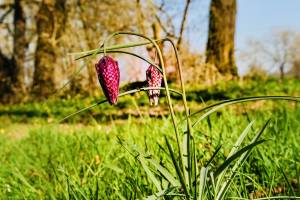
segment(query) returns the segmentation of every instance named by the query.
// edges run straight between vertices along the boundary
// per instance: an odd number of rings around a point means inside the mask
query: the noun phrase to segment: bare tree
[[[136,6],[138,26],[139,31],[143,34],[146,34],[145,25],[145,17],[142,10],[142,5],[140,0],[136,0]]]
[[[181,24],[178,38],[177,42],[177,46],[176,44],[178,50],[180,50],[180,47],[182,40],[184,30],[187,18],[188,11],[191,1],[192,0],[186,0],[186,2],[183,15],[181,22]]]
[[[23,9],[20,0],[15,0],[14,3],[14,32],[13,39],[14,43],[13,48],[13,56],[14,64],[13,66],[14,70],[12,78],[12,84],[14,96],[15,95],[19,97],[25,94],[26,93],[26,89],[24,81],[25,77],[24,68],[26,52],[27,47],[28,43],[26,37],[25,38],[26,28],[26,21]]]
[[[265,41],[252,40],[250,44],[251,48],[255,48],[255,51],[259,54],[261,54],[264,61],[269,63],[277,68],[279,72],[281,81],[284,79],[286,71],[288,66],[291,65],[294,59],[298,55],[293,52],[296,52],[297,46],[294,45],[296,37],[295,38],[296,34],[292,32],[288,31],[284,30],[286,31],[279,31],[272,33],[272,35],[266,39],[263,40]]]
[[[294,33],[294,37],[291,46],[291,51],[290,49],[291,55],[291,67],[288,73],[294,77],[299,78],[300,78],[300,33],[298,32],[296,33]]]
[[[4,4],[8,8],[1,17],[0,23],[2,23],[9,14],[13,11],[13,15],[12,20],[13,31],[10,30],[9,23],[7,27],[13,39],[12,47],[13,51],[10,59],[1,52],[0,53],[0,71],[1,83],[0,96],[3,101],[19,101],[23,99],[26,92],[26,87],[24,81],[25,77],[24,70],[25,56],[27,45],[28,44],[25,36],[26,28],[26,20],[23,9],[23,6],[19,0],[15,0],[15,1]]]
[[[237,76],[237,68],[235,63],[234,52],[234,47],[235,25],[236,19],[237,5],[236,0],[212,0],[210,5],[209,24],[208,39],[206,49],[206,63],[215,66],[222,75],[229,76]]]
[[[34,73],[32,90],[36,95],[43,96],[48,96],[54,92],[55,88],[55,74],[56,52],[55,48],[56,46],[56,40],[61,36],[63,31],[66,14],[65,13],[65,0],[44,0],[41,5],[38,13],[36,21],[37,25],[37,33],[38,37],[37,42],[37,46],[35,56],[35,69]]]

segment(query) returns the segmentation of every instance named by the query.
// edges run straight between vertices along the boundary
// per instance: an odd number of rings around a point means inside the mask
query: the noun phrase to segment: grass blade
[[[198,200],[202,200],[203,199],[203,195],[205,190],[206,182],[208,172],[208,168],[206,167],[202,167],[200,172],[200,176],[199,191]]]
[[[179,166],[176,159],[173,149],[167,138],[165,136],[165,139],[169,152],[171,156],[172,162],[174,166],[178,177],[180,181],[181,185],[183,188],[185,194],[187,198],[189,197],[189,193],[187,188],[186,185],[185,181]]]
[[[222,146],[222,145],[218,146],[217,148],[210,159],[206,164],[205,167],[208,167],[213,160],[220,150]]]
[[[217,200],[222,200],[225,195],[229,186],[231,183],[234,177],[237,172],[237,169],[243,165],[243,164],[246,160],[250,154],[251,153],[251,149],[247,151],[245,152],[247,153],[242,154],[238,161],[235,164],[232,168],[231,173],[229,176],[229,177],[223,184],[217,195]],[[258,141],[259,138],[262,134],[270,122],[270,119],[269,119],[262,128],[255,136],[250,143],[253,144]],[[220,180],[221,179],[218,179],[218,183]]]
[[[194,122],[192,126],[194,127],[195,126],[208,116],[213,113],[217,110],[225,106],[234,104],[252,101],[265,100],[283,100],[300,102],[300,97],[284,96],[257,96],[255,97],[249,97],[239,98],[235,99],[227,100],[220,102],[207,106],[192,114],[189,116],[191,117],[200,113],[211,108],[213,108],[212,109],[203,114],[199,119]]]
[[[257,141],[246,146],[238,151],[227,159],[225,161],[216,171],[215,174],[216,177],[220,175],[221,173],[222,172],[235,160],[240,157],[240,156],[246,152],[250,151],[252,149],[256,146],[262,143],[268,141],[266,140],[259,140],[261,141]]]
[[[251,121],[248,125],[244,130],[241,135],[240,135],[238,139],[231,150],[228,156],[229,157],[233,155],[239,148],[241,144],[244,140],[247,135],[252,127],[254,123],[254,121]]]
[[[292,193],[292,195],[296,196],[295,192],[294,192],[293,188],[288,180],[288,179],[284,171],[280,165],[278,163],[278,167],[280,171],[283,175],[286,182],[289,188]]]
[[[253,125],[254,121],[253,121],[248,124],[248,125],[244,130],[235,143],[228,156],[229,159],[233,154],[235,154],[239,148],[241,144],[242,143],[249,132],[251,128]],[[217,171],[215,177],[219,176],[217,183],[218,186],[221,180],[223,180],[223,176],[224,176],[228,168],[227,167],[225,168],[221,171],[219,172],[220,174],[217,173]],[[225,164],[225,163],[226,162],[222,163]]]
[[[162,189],[160,183],[155,176],[151,171],[147,165],[143,157],[139,156],[138,159],[140,162],[143,168],[148,176],[151,180],[158,190],[159,192],[163,190]]]
[[[146,158],[149,163],[153,165],[156,169],[158,171],[165,177],[172,186],[176,187],[180,186],[180,184],[167,169],[162,166],[155,160],[150,158]]]
[[[253,125],[254,121],[253,121],[248,124],[248,125],[244,130],[235,143],[228,156],[228,158],[232,156],[235,152],[236,153],[239,148],[241,144],[244,140],[246,136],[249,132],[251,128]],[[217,188],[219,186],[225,175],[227,171],[228,167],[227,167],[221,171],[219,175],[217,174],[216,173],[216,177],[218,176],[217,184]]]
[[[188,135],[186,131],[183,136],[182,150],[183,158],[183,164],[184,174],[185,180],[188,185],[189,188],[189,172],[188,174],[189,169],[188,168],[189,166],[188,161],[189,163],[188,156]]]

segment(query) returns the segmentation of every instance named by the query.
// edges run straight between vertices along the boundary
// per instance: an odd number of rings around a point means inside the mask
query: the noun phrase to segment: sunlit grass
[[[150,153],[157,159],[168,165],[170,160],[162,146],[164,145],[163,134],[166,134],[173,138],[171,122],[166,118],[159,119],[146,116],[142,118],[130,118],[126,120],[109,121],[105,124],[96,122],[92,125],[74,124],[31,126],[25,131],[25,127],[19,126],[19,132],[28,131],[22,137],[16,138],[8,131],[0,135],[1,139],[0,152],[0,173],[1,199],[8,197],[15,198],[67,198],[72,197],[80,199],[98,198],[99,199],[138,198],[155,193],[155,187],[148,178],[140,165],[118,142],[117,137],[122,138]],[[279,168],[283,169],[284,174],[290,182],[295,193],[299,195],[296,189],[299,185],[296,180],[300,177],[300,162],[299,157],[300,143],[298,119],[300,118],[300,110],[296,107],[289,107],[290,103],[278,103],[276,107],[269,107],[268,111],[251,110],[247,113],[232,109],[223,109],[211,116],[209,121],[205,121],[196,129],[195,136],[198,165],[203,166],[210,158],[218,146],[223,145],[212,166],[217,166],[223,162],[235,140],[250,121],[256,119],[251,135],[261,127],[268,118],[273,118],[263,138],[271,140],[256,148],[234,180],[228,196],[249,198],[250,193],[263,196],[286,195],[294,195]],[[279,188],[283,191],[278,193]]]
[[[94,97],[84,98],[79,96],[75,98],[57,99],[50,99],[44,102],[37,102],[8,106],[0,106],[0,164],[0,199],[10,198],[15,199],[73,198],[82,199],[132,199],[141,198],[156,193],[156,187],[138,161],[119,143],[119,139],[137,147],[175,174],[174,168],[164,140],[164,135],[168,135],[171,145],[176,146],[175,138],[164,98],[160,99],[160,106],[156,108],[149,108],[147,99],[145,94],[141,93],[121,98],[116,107],[104,104],[74,117],[62,124],[55,123],[68,114],[87,106],[102,98]],[[226,197],[253,198],[283,195],[288,196],[299,196],[300,161],[298,156],[300,148],[299,125],[300,113],[299,106],[292,102],[270,101],[260,101],[228,106],[219,110],[195,126],[194,134],[198,168],[205,166],[217,149],[221,147],[215,158],[210,164],[211,168],[215,169],[222,164],[229,154],[233,144],[250,122],[255,120],[246,139],[248,143],[258,130],[270,119],[272,119],[262,138],[268,141],[256,147],[243,167],[239,168]],[[279,84],[274,80],[270,80],[258,88],[257,82],[231,82],[226,85],[219,84],[211,89],[189,87],[187,94],[191,108],[191,113],[217,100],[253,95],[295,95],[299,94],[300,88],[297,80],[287,80],[288,87]],[[184,125],[183,108],[173,95],[175,108],[179,123],[180,132],[185,129]],[[206,97],[206,104],[199,96]]]

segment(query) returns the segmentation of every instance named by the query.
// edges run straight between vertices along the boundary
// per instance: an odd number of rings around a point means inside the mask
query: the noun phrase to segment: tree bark
[[[11,85],[12,69],[11,71],[12,66],[12,62],[9,58],[2,54],[1,50],[0,52],[0,101],[3,102],[7,103],[10,99],[11,89]]]
[[[236,19],[237,5],[236,0],[212,0],[210,5],[209,28],[207,45],[206,50],[206,63],[214,65],[222,75],[227,76],[237,76],[237,68],[235,63],[234,52],[234,48],[235,26]]]
[[[8,13],[12,10],[14,11],[13,20],[14,31],[13,32],[13,53],[12,58],[9,58],[0,51],[0,97],[1,101],[6,103],[13,102],[18,102],[22,100],[25,96],[26,92],[25,75],[25,71],[24,66],[26,53],[27,43],[25,35],[26,29],[26,20],[20,0],[15,0],[11,6],[11,9],[9,9]]]
[[[89,49],[93,49],[94,48],[93,39],[90,37],[88,29],[89,27],[89,22],[84,15],[84,10],[83,6],[79,0],[78,4],[80,11],[80,18],[82,22],[83,26],[85,39],[87,43],[87,45]],[[95,94],[95,92],[97,89],[97,79],[96,75],[95,68],[94,64],[88,63],[87,63],[88,81],[88,91],[92,93],[90,94]],[[74,81],[79,81],[75,78],[74,76]],[[77,84],[73,83],[71,84],[75,85]]]
[[[13,61],[14,61],[12,77],[12,91],[16,98],[22,98],[25,93],[26,93],[25,78],[25,65],[24,67],[25,61],[26,51],[28,43],[26,40],[25,34],[26,28],[26,21],[23,10],[21,5],[20,0],[15,0],[14,3],[14,34],[13,38],[14,42],[13,53]]]
[[[55,90],[55,73],[56,53],[55,49],[56,45],[56,41],[63,33],[66,20],[65,7],[65,0],[44,0],[38,12],[37,19],[37,35],[38,35],[36,51],[35,56],[35,68],[33,80],[32,93],[41,97],[46,97],[52,94]]]
[[[142,10],[142,6],[140,0],[136,0],[136,6],[138,26],[139,32],[144,35],[146,34],[145,25],[145,18]]]

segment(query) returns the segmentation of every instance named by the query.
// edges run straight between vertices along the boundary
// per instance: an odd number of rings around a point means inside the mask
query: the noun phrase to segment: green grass
[[[175,138],[169,116],[149,117],[147,106],[140,106],[147,103],[147,99],[140,94],[123,98],[117,108],[106,104],[69,120],[68,123],[59,125],[51,123],[80,108],[89,105],[96,98],[75,98],[67,100],[50,100],[45,103],[26,103],[9,107],[1,106],[0,143],[0,199],[134,199],[141,198],[156,192],[155,187],[138,161],[117,141],[119,137],[131,145],[135,145],[152,156],[175,174],[164,140],[164,133],[171,137],[171,142],[175,147]],[[197,153],[197,164],[200,168],[206,164],[217,148],[221,145],[220,151],[216,158],[211,164],[211,168],[217,168],[225,159],[234,143],[250,121],[256,120],[248,140],[249,142],[256,132],[261,128],[269,118],[273,119],[262,137],[268,141],[256,147],[233,181],[226,197],[251,198],[249,197],[287,196],[300,195],[300,161],[299,157],[300,147],[300,108],[294,103],[274,101],[263,101],[229,106],[220,110],[201,123],[197,125],[194,133]],[[287,80],[290,85],[278,86],[275,81],[271,81],[258,88],[259,83],[253,82],[248,84],[231,82],[227,87],[221,85],[215,86],[215,92],[223,93],[228,98],[251,95],[276,94],[283,94],[296,95],[300,90],[298,86],[300,82]],[[194,111],[203,105],[198,98],[192,98],[195,92],[189,92],[188,97]],[[151,109],[152,114],[162,112],[166,108],[162,104],[163,110]],[[202,88],[190,88],[190,91],[206,91]],[[119,117],[123,112],[134,113]],[[179,112],[178,116],[179,120],[183,118]]]

